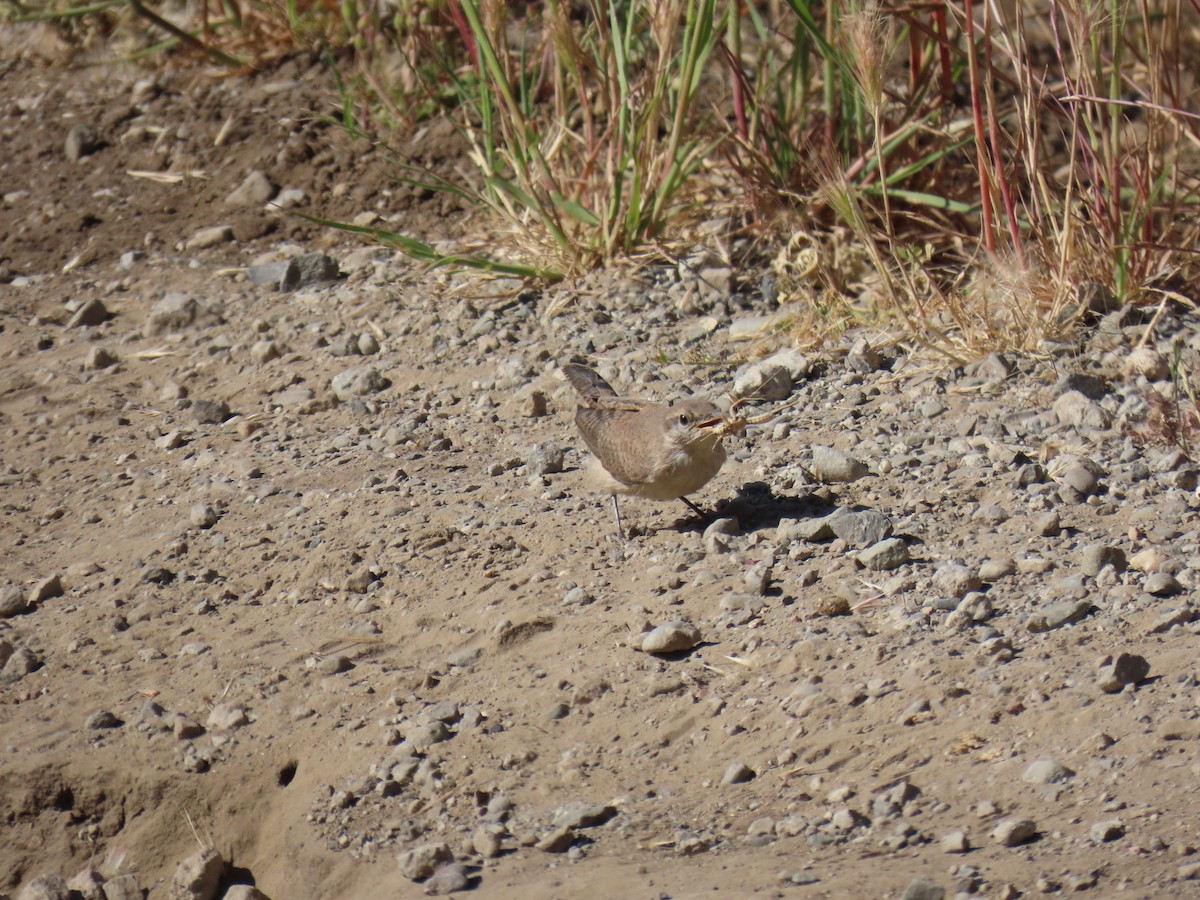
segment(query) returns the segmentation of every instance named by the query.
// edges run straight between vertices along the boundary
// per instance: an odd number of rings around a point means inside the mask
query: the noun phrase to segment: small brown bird
[[[708,400],[690,399],[670,405],[623,397],[595,371],[583,365],[568,364],[561,370],[582,401],[574,419],[593,455],[592,471],[612,498],[618,533],[623,537],[618,500],[619,493],[657,500],[679,499],[700,516],[706,515],[685,496],[698,490],[716,475],[727,457],[721,439],[731,429],[721,410]]]

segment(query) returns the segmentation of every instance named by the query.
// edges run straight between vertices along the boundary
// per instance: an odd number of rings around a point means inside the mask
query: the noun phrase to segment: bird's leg
[[[626,539],[623,531],[617,494],[613,493],[612,496],[613,511],[616,525],[617,535],[623,541]]]
[[[684,503],[703,520],[707,522],[713,521],[712,516],[708,513],[697,506],[685,497],[678,498]]]

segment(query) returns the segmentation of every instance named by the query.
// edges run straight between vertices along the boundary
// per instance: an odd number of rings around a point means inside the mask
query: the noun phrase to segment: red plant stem
[[[1000,128],[996,113],[995,102],[995,93],[992,87],[991,78],[993,70],[990,34],[991,26],[990,5],[985,5],[984,20],[984,63],[988,125],[991,138],[993,165],[1007,219],[1016,259],[1020,267],[1024,268],[1025,258],[1012,194],[1005,170],[1000,139]]]
[[[953,96],[953,90],[952,69],[946,11],[940,7],[935,7],[932,12],[938,42],[941,76],[941,90],[944,103],[951,103]]]
[[[980,77],[975,42],[975,31],[973,15],[973,0],[964,0],[965,23],[969,48],[968,59],[972,109],[977,152],[977,168],[979,173],[983,239],[985,247],[990,255],[995,255],[996,249],[990,181],[986,157],[987,143],[984,128],[982,104],[980,93]]]

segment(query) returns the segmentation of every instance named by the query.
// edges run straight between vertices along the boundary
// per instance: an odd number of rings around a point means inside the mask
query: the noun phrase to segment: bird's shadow
[[[836,504],[816,495],[797,496],[776,494],[770,485],[764,482],[749,482],[738,488],[734,497],[718,500],[708,520],[694,515],[683,516],[674,523],[679,531],[703,531],[713,521],[720,518],[733,518],[737,521],[743,533],[774,528],[784,519],[818,518],[829,514],[836,508]]]

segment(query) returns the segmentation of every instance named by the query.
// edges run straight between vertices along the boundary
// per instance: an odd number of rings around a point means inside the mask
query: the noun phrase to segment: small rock
[[[1124,371],[1130,375],[1140,375],[1151,381],[1164,381],[1170,377],[1170,369],[1167,360],[1156,350],[1150,347],[1142,346],[1131,351],[1124,364]]]
[[[909,562],[911,558],[906,544],[901,538],[891,537],[877,543],[859,553],[855,558],[857,562],[865,568],[877,571],[889,570]]]
[[[263,340],[255,343],[250,349],[250,354],[253,361],[259,364],[264,364],[280,357],[282,352],[278,344],[272,340]]]
[[[288,268],[288,260],[262,263],[247,267],[246,272],[248,279],[254,284],[260,286],[274,286],[277,290],[281,288],[282,279]]]
[[[191,411],[192,416],[198,424],[207,424],[216,425],[227,421],[233,414],[227,402],[200,399],[192,402]]]
[[[234,240],[234,230],[232,225],[219,225],[203,228],[195,232],[183,245],[184,250],[193,251],[211,248]]]
[[[756,777],[756,772],[743,762],[737,761],[729,765],[722,777],[721,782],[724,785],[730,785],[744,783],[750,781]]]
[[[119,361],[117,357],[105,348],[100,346],[93,346],[90,350],[83,366],[88,370],[97,371],[111,367]]]
[[[213,900],[217,895],[221,878],[224,874],[225,864],[220,854],[213,847],[199,852],[185,859],[177,866],[167,890],[167,900]]]
[[[1053,412],[1061,425],[1098,429],[1108,429],[1111,425],[1112,420],[1109,413],[1096,403],[1077,390],[1071,390],[1061,395],[1053,404]]]
[[[71,892],[64,880],[58,874],[46,874],[35,878],[27,884],[16,896],[17,900],[71,900]]]
[[[1061,482],[1074,490],[1080,495],[1085,497],[1098,493],[1100,489],[1100,479],[1106,475],[1102,467],[1088,459],[1077,459],[1067,465],[1061,476]]]
[[[278,187],[263,171],[255,170],[249,173],[240,185],[225,198],[224,204],[234,206],[260,206],[271,200],[278,192]]]
[[[924,878],[918,878],[908,884],[900,896],[900,900],[944,900],[945,890]]]
[[[787,366],[767,360],[763,360],[752,364],[736,376],[732,392],[735,397],[744,398],[753,398],[764,401],[776,401],[786,399],[792,393],[793,385],[791,373]]]
[[[822,594],[813,605],[813,610],[816,615],[824,617],[833,617],[849,615],[851,611],[851,606],[848,598],[835,594]]]
[[[69,162],[76,163],[105,146],[104,142],[97,130],[88,124],[76,124],[68,132],[64,145],[64,154]]]
[[[313,252],[299,255],[288,260],[279,282],[280,290],[291,291],[337,280],[342,278],[338,262],[325,254]]]
[[[729,539],[740,534],[740,527],[736,519],[725,517],[716,520],[706,527],[703,533],[702,540],[706,555],[719,555],[729,552],[731,545]]]
[[[467,866],[461,862],[452,862],[438,868],[424,883],[425,893],[429,895],[444,895],[467,890],[471,887]]]
[[[1183,586],[1174,576],[1166,572],[1155,572],[1145,579],[1143,589],[1148,593],[1155,596],[1172,596],[1183,592]]]
[[[1150,663],[1142,656],[1129,653],[1120,653],[1112,663],[1103,667],[1100,671],[1097,682],[1100,689],[1106,693],[1118,693],[1128,684],[1136,684],[1142,681],[1150,674]]]
[[[940,842],[940,846],[943,852],[953,854],[967,853],[971,848],[969,842],[964,831],[960,830],[956,830],[945,835]]]
[[[1037,832],[1037,825],[1031,820],[1027,819],[1009,818],[998,823],[991,833],[992,840],[1005,847],[1012,847],[1021,844],[1035,836]]]
[[[560,446],[552,441],[535,443],[525,458],[526,465],[531,475],[540,476],[560,473],[564,470],[565,458],[564,452]]]
[[[1080,567],[1084,575],[1094,577],[1106,566],[1110,566],[1118,572],[1124,571],[1127,565],[1125,552],[1118,547],[1101,544],[1092,544],[1085,547],[1080,554]]]
[[[196,322],[201,313],[199,303],[189,295],[181,293],[168,293],[150,309],[147,322],[150,334],[180,331]]]
[[[655,654],[667,654],[683,652],[691,649],[700,643],[701,636],[698,628],[690,623],[682,620],[675,620],[661,624],[643,636],[641,646],[643,652]]]
[[[1062,530],[1060,517],[1057,511],[1051,511],[1041,515],[1035,520],[1034,527],[1037,534],[1050,537],[1058,535]]]
[[[28,605],[33,606],[63,595],[64,591],[60,577],[56,574],[45,578],[38,582],[31,590],[28,597]]]
[[[189,519],[194,526],[205,529],[210,528],[216,524],[220,517],[218,511],[210,504],[204,504],[202,503],[193,505],[190,510]]]
[[[389,386],[390,382],[384,378],[377,368],[368,366],[352,368],[341,372],[332,379],[331,388],[336,397],[343,402],[348,402],[352,399],[380,391]]]
[[[18,615],[26,610],[28,606],[24,590],[19,585],[9,585],[0,590],[0,619],[7,618]]]
[[[979,591],[982,586],[982,580],[976,571],[966,566],[958,563],[947,563],[938,568],[934,575],[934,584],[946,597],[959,598],[973,591]]]
[[[83,303],[74,313],[67,323],[67,327],[72,328],[100,325],[108,319],[109,313],[104,303],[100,299],[92,298]]]
[[[72,900],[107,900],[103,887],[104,880],[97,871],[89,866],[79,872],[67,882],[67,888],[75,894]]]
[[[548,853],[564,853],[575,843],[576,836],[572,828],[565,825],[554,829],[547,833],[537,841],[535,845],[538,849]]]
[[[1107,843],[1118,839],[1124,836],[1126,831],[1124,823],[1119,820],[1109,820],[1094,824],[1091,828],[1089,833],[1092,840],[1097,843]]]
[[[1026,627],[1030,632],[1039,633],[1050,631],[1068,624],[1072,624],[1081,620],[1089,614],[1093,607],[1091,601],[1084,599],[1073,601],[1066,601],[1047,605],[1039,612],[1033,614],[1026,620]]]
[[[870,344],[866,338],[860,337],[853,344],[847,354],[846,361],[848,368],[859,373],[866,374],[876,371],[883,367],[884,361],[882,357]]]
[[[436,842],[417,846],[399,854],[397,860],[402,875],[412,881],[420,881],[428,878],[444,864],[453,861],[452,849],[444,842]]]
[[[222,703],[214,707],[207,718],[207,727],[212,730],[229,731],[245,725],[250,721],[244,706],[238,703]]]
[[[352,661],[347,656],[340,654],[335,654],[323,658],[316,664],[315,668],[320,674],[327,675],[334,675],[347,671],[353,667]]]
[[[617,815],[617,808],[609,804],[585,804],[581,803],[561,808],[554,813],[553,825],[566,825],[574,829],[593,827],[605,824]]]
[[[120,727],[123,723],[115,714],[107,710],[99,710],[87,718],[86,727],[90,730],[102,730]]]
[[[482,858],[487,859],[497,858],[502,850],[501,837],[491,829],[485,827],[476,829],[472,836],[472,847]]]
[[[373,355],[380,351],[380,346],[374,335],[370,333],[364,333],[358,336],[357,347],[359,354],[366,356]]]
[[[850,454],[829,447],[813,446],[812,471],[817,480],[824,483],[846,483],[855,481],[868,474],[867,466]]]
[[[893,535],[893,524],[887,516],[874,510],[864,510],[856,512],[838,512],[830,515],[826,520],[832,533],[854,547],[862,549],[878,543]]]
[[[133,874],[127,874],[106,880],[104,887],[104,894],[105,900],[144,900],[146,894],[141,888],[137,876]]]
[[[1074,773],[1056,760],[1044,758],[1036,760],[1028,765],[1022,776],[1022,781],[1033,784],[1057,784],[1069,779]]]

